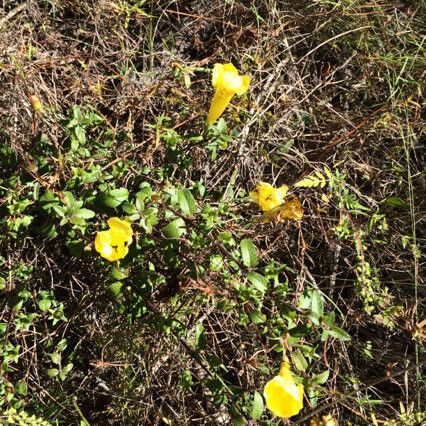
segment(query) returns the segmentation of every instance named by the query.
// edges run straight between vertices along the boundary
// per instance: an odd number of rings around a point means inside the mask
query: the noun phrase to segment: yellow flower
[[[133,232],[130,224],[126,221],[120,219],[116,217],[112,217],[107,222],[110,228],[109,230],[98,232],[95,239],[95,250],[100,253],[101,256],[111,262],[125,257],[128,252],[128,245],[131,245]]]
[[[310,420],[310,426],[338,426],[338,424],[336,420],[329,414],[325,416],[322,416],[321,420],[317,416]]]
[[[264,223],[274,221],[281,222],[287,219],[300,220],[303,216],[304,212],[300,202],[298,198],[293,195],[289,195],[284,201],[281,205],[270,210],[264,212],[259,221],[264,222]]]
[[[260,182],[254,190],[249,193],[252,200],[257,203],[262,211],[268,211],[283,204],[283,203],[288,191],[288,188],[285,184],[278,188],[274,188],[270,183]]]
[[[235,94],[241,95],[247,92],[250,82],[250,76],[242,76],[238,75],[238,71],[233,64],[229,63],[230,64],[215,64],[212,77],[212,84],[216,91],[209,110],[207,121],[208,125],[214,122],[220,117]]]
[[[302,384],[295,385],[288,362],[283,362],[279,374],[267,383],[264,389],[264,395],[267,408],[276,416],[283,418],[288,418],[299,413],[303,406],[303,397],[304,389]]]

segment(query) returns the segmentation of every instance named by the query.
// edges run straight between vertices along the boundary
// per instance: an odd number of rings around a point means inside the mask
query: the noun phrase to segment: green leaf
[[[311,309],[314,314],[319,318],[323,317],[324,310],[324,306],[323,302],[322,297],[319,291],[315,290],[312,291],[311,300]]]
[[[311,298],[312,294],[310,291],[306,291],[300,295],[298,302],[298,306],[302,309],[309,309],[312,305]]]
[[[40,225],[40,226],[36,228],[37,232],[44,236],[49,240],[50,240],[57,237],[58,233],[55,224],[54,224],[45,223]]]
[[[246,426],[247,424],[246,420],[245,419],[241,413],[234,407],[231,407],[229,411],[230,411],[232,424],[234,426]]]
[[[329,370],[325,370],[324,372],[317,374],[312,377],[311,382],[318,385],[322,385],[323,384],[328,380],[330,372]]]
[[[123,284],[122,282],[118,281],[109,285],[108,290],[114,297],[118,297],[120,295]]]
[[[49,191],[46,191],[39,199],[40,203],[42,204],[42,208],[47,210],[50,206],[51,208],[51,204],[55,204],[60,202],[59,198],[53,193]]]
[[[241,257],[242,255],[243,264],[247,267],[255,267],[258,263],[256,248],[252,241],[248,239],[243,239],[240,243]]]
[[[136,194],[136,197],[139,201],[143,202],[147,199],[151,198],[153,194],[153,191],[150,184],[147,182],[142,182],[139,186],[140,191]]]
[[[180,208],[184,214],[190,215],[196,212],[197,208],[195,200],[192,194],[188,189],[184,188],[183,188],[178,191],[178,200]]]
[[[335,312],[333,311],[332,310],[329,314],[324,317],[324,319],[327,325],[332,326],[334,324],[335,320]]]
[[[203,324],[201,323],[197,323],[195,327],[195,337],[194,346],[196,350],[202,349],[205,345],[206,341],[206,338]]]
[[[261,324],[265,322],[267,318],[266,319],[266,315],[264,314],[259,310],[255,310],[250,313],[250,319],[252,323],[257,324]]]
[[[59,365],[61,364],[61,360],[62,358],[60,353],[56,352],[49,354],[50,357],[52,362],[57,365]]]
[[[68,208],[72,208],[76,207],[78,203],[76,201],[73,195],[70,191],[64,191],[63,194],[63,202]],[[77,207],[81,207],[82,204],[82,202],[80,206]]]
[[[70,363],[66,365],[66,366],[61,370],[67,374],[70,372],[73,367],[73,363]]]
[[[255,289],[263,293],[267,290],[268,285],[268,281],[266,278],[259,274],[254,272],[250,272],[246,275],[248,280],[252,285]]]
[[[135,205],[129,202],[125,201],[122,205],[122,208],[125,213],[129,215],[133,215],[138,213],[138,210]]]
[[[178,218],[162,228],[162,232],[166,239],[175,239],[179,238],[186,232],[185,223],[182,218]]]
[[[223,265],[223,257],[220,255],[212,255],[210,258],[210,270],[214,272],[220,271],[222,269]]]
[[[304,371],[308,368],[308,364],[305,358],[300,350],[299,349],[293,352],[292,351],[291,357],[294,365],[296,369],[300,371]]]
[[[74,130],[75,136],[79,144],[80,145],[84,145],[86,141],[86,134],[84,128],[83,128],[80,126],[76,126]]]
[[[52,301],[49,299],[42,299],[38,301],[38,306],[41,311],[48,311],[52,304]]]
[[[154,208],[149,208],[144,211],[140,222],[140,226],[149,234],[153,232],[153,226],[157,224],[158,222],[158,209]]]
[[[321,186],[319,187],[324,187],[326,183],[325,177],[319,172],[315,172],[317,176],[312,175],[305,178],[295,183],[294,186],[300,188],[309,188],[316,187]]]
[[[28,391],[28,388],[27,383],[23,382],[21,382],[16,385],[15,384],[14,390],[16,393],[24,396],[27,395]]]
[[[110,271],[109,276],[114,279],[118,281],[124,279],[128,277],[128,271],[124,270],[120,270],[119,268],[115,267]]]
[[[351,340],[351,336],[348,333],[342,329],[334,325],[333,325],[327,330],[326,331],[330,336],[343,341],[347,341]]]
[[[317,176],[320,181],[320,185],[322,189],[326,184],[326,180],[322,173],[317,170],[318,171],[315,171],[316,176]]]
[[[95,212],[89,209],[83,208],[82,208],[78,210],[73,216],[78,218],[87,219],[93,218],[95,216]]]
[[[311,329],[308,325],[304,324],[301,324],[289,329],[288,331],[291,336],[294,337],[298,338],[307,336],[310,333]]]
[[[105,206],[112,208],[115,208],[125,201],[127,201],[129,194],[128,190],[125,188],[120,188],[112,190],[111,190],[101,196],[102,202]]]
[[[62,351],[66,349],[67,345],[67,340],[64,338],[60,340],[56,346],[56,348],[58,351]]]
[[[390,207],[397,208],[405,209],[409,207],[409,204],[408,204],[402,199],[398,197],[390,197],[386,199],[386,205]]]
[[[53,209],[59,217],[64,217],[66,212],[66,209],[64,207],[54,204],[52,205],[51,205]]]
[[[310,312],[307,316],[307,317],[314,325],[319,326],[320,324],[320,319],[314,312]]]
[[[47,370],[47,373],[49,377],[54,377],[58,375],[59,374],[59,370],[55,368],[51,368]]]
[[[66,377],[73,367],[73,363],[69,363],[69,364],[62,368],[59,374],[59,378],[63,381],[64,381]]]
[[[255,391],[253,399],[253,401],[250,412],[250,415],[252,419],[258,420],[261,418],[264,411],[264,403],[263,399],[261,395],[258,391]]]

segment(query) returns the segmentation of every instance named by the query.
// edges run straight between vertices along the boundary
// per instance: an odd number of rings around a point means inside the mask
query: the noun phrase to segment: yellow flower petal
[[[210,124],[214,123],[222,114],[232,99],[233,93],[218,89],[215,93],[209,111],[207,119],[207,123]]]
[[[116,257],[116,252],[113,247],[112,238],[110,231],[101,231],[97,233],[95,240],[95,247],[96,251],[100,253],[101,256],[109,261],[117,260]]]
[[[267,408],[276,416],[283,418],[288,418],[299,413],[303,406],[303,396],[304,390],[302,384],[296,385],[293,379],[288,362],[283,362],[280,369],[279,374],[267,383],[264,389],[264,395]]]
[[[95,239],[95,248],[97,252],[99,252],[101,256],[111,262],[125,257],[129,252],[128,246],[132,241],[132,236],[133,234],[131,226],[128,222],[115,217],[108,219],[109,230],[98,232]]]
[[[213,69],[212,76],[212,85],[215,89],[218,85],[221,86],[223,85],[224,65],[224,64],[215,64]]]
[[[216,91],[208,114],[207,123],[210,124],[217,120],[224,111],[234,95],[235,94],[241,95],[247,92],[250,84],[250,76],[242,76],[238,75],[238,71],[233,64],[228,64],[215,64],[212,76],[212,84]]]
[[[300,202],[298,198],[294,196],[289,196],[281,205],[265,212],[260,219],[261,222],[269,222],[274,221],[281,222],[287,219],[300,220],[303,216],[304,212]]]
[[[264,394],[267,408],[276,416],[283,418],[289,418],[299,413],[303,406],[303,386],[294,384],[293,380],[285,380],[280,375],[276,376],[265,385]]]
[[[329,414],[327,415],[322,417],[321,419],[318,417],[317,416],[310,420],[310,426],[338,426],[338,424],[336,420]]]
[[[119,244],[115,249],[116,251],[116,255],[117,259],[121,259],[125,257],[128,254],[129,250],[127,246],[123,244]]]
[[[133,232],[130,223],[124,220],[122,220],[116,217],[111,217],[107,222],[110,228],[114,235],[114,239],[120,239],[130,244],[132,242],[132,238]]]
[[[279,206],[283,203],[286,195],[288,191],[288,188],[285,184],[278,188],[274,188],[270,183],[260,182],[257,186],[254,191],[250,192],[249,194],[253,201],[257,203],[262,211],[267,211]]]
[[[283,361],[281,364],[280,369],[278,375],[288,382],[293,382],[292,373],[291,375],[290,365],[287,361]]]
[[[251,79],[250,77],[245,75],[246,76],[242,76],[241,84],[238,90],[237,91],[237,95],[241,96],[247,92],[251,83]]]

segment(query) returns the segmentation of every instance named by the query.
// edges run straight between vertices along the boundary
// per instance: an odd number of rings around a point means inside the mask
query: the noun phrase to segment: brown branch
[[[395,373],[392,373],[386,376],[372,381],[367,384],[363,387],[352,391],[342,396],[335,401],[325,404],[311,411],[296,421],[293,422],[293,425],[299,425],[309,419],[313,416],[319,413],[327,410],[333,406],[340,403],[345,400],[350,398],[359,392],[367,390],[371,387],[379,384],[391,379],[402,375],[410,371],[418,368],[426,363],[426,360],[418,364],[414,364],[407,368]]]
[[[0,20],[0,30],[5,23],[11,19],[17,14],[27,8],[28,4],[28,2],[25,2],[10,11],[6,16],[1,19]]]

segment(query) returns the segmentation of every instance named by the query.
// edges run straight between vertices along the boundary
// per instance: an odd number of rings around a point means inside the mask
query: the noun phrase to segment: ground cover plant
[[[424,270],[425,172],[424,162],[425,2],[386,0],[199,0],[82,0],[3,1],[0,10],[0,413],[1,424],[42,425],[276,425],[421,425],[426,420],[424,371],[426,327]]]

